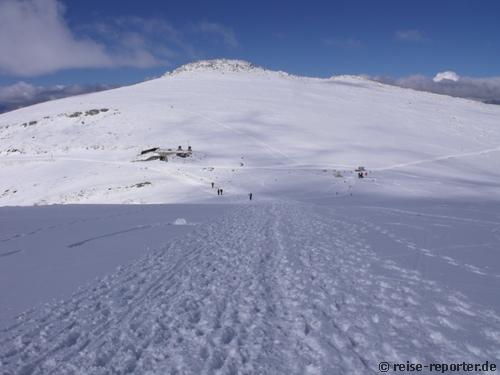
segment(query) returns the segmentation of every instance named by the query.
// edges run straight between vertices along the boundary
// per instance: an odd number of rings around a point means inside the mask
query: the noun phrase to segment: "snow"
[[[500,107],[384,85],[352,75],[325,79],[298,77],[257,67],[243,61],[213,60],[190,64],[160,78],[129,87],[54,101],[0,115],[0,206],[0,232],[0,374],[361,374],[378,373],[379,362],[448,363],[500,362],[500,270],[500,173],[498,169],[500,150]],[[153,147],[174,148],[193,146],[193,157],[144,162],[136,160],[140,151]],[[354,169],[363,165],[369,174],[360,180]]]
[[[464,217],[450,218],[454,211],[444,207],[410,207],[405,210],[351,205],[347,202],[328,206],[276,202],[240,206],[218,219],[207,224],[78,291],[70,298],[24,314],[16,325],[3,332],[0,359],[7,372],[17,370],[38,374],[57,372],[62,374],[75,373],[260,373],[265,374],[344,373],[363,374],[374,372],[381,360],[404,362],[408,360],[424,363],[465,361],[480,362],[499,358],[500,320],[497,291],[500,286],[498,270],[462,253],[453,254],[451,262],[440,248],[470,245],[445,233],[456,235],[466,226],[455,228],[442,227],[439,232],[430,231],[436,224],[474,221],[473,229],[489,235],[484,242],[495,240],[491,229],[498,229],[498,211],[495,215],[497,222]],[[433,247],[424,247],[433,236],[443,238]],[[470,289],[484,292],[485,296],[473,296]],[[418,231],[407,230],[409,225],[420,226]],[[498,249],[491,243],[488,252]],[[429,234],[416,239],[416,233]],[[461,281],[444,280],[449,276]],[[416,209],[427,217],[418,217]],[[402,232],[396,223],[406,227]]]
[[[177,218],[173,223],[173,225],[187,225],[187,223],[186,219],[182,218]]]
[[[417,196],[446,196],[450,194],[473,197],[498,196],[500,172],[492,167],[499,156],[500,136],[497,124],[500,108],[471,101],[387,86],[358,77],[346,76],[324,79],[289,76],[243,64],[214,61],[181,68],[178,73],[132,86],[45,103],[0,115],[0,205],[23,205],[65,203],[160,203],[203,202],[214,198],[211,181],[225,187],[227,199],[244,200],[249,191],[271,197],[278,191],[292,187],[303,190],[296,182],[298,176],[305,176],[319,193],[331,190],[342,190],[344,182],[321,172],[337,170],[349,172],[360,165],[377,172],[372,175],[379,185],[368,186],[369,194]],[[172,148],[193,146],[193,157],[162,162],[136,162],[139,151],[153,147]],[[414,187],[414,179],[400,173],[404,172],[432,182]],[[241,70],[221,69],[229,63]],[[88,115],[84,113],[98,109],[98,114]],[[439,184],[434,183],[438,172]]]
[[[15,316],[34,306],[56,298],[68,297],[80,286],[114,271],[117,267],[155,250],[177,237],[181,236],[215,216],[222,215],[231,205],[170,205],[166,206],[154,205],[76,205],[13,208],[9,207],[0,208],[0,328],[11,324]],[[178,215],[183,215],[185,219],[180,219]]]
[[[186,64],[178,68],[173,71],[166,74],[167,75],[175,75],[187,72],[200,71],[219,72],[223,73],[232,72],[243,72],[258,71],[262,72],[266,70],[256,66],[249,62],[242,60],[215,59],[213,60],[205,60],[197,61],[192,63]]]

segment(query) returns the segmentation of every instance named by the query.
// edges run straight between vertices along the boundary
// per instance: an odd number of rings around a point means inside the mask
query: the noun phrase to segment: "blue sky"
[[[306,75],[327,76],[336,73],[362,73],[376,75],[402,76],[417,73],[431,75],[446,69],[456,70],[463,75],[479,76],[500,75],[500,2],[484,0],[478,1],[449,0],[397,1],[213,1],[99,1],[91,0],[68,5],[67,14],[71,23],[77,25],[87,19],[97,20],[106,18],[135,15],[145,19],[159,17],[181,30],[191,24],[205,21],[218,23],[232,29],[239,44],[233,48],[206,40],[199,43],[199,50],[208,57],[238,57],[269,67]]]
[[[52,71],[26,75],[3,71],[0,77],[0,84],[7,84],[21,79],[40,84],[102,83],[123,84],[159,74],[180,64],[199,58],[225,57],[246,59],[263,66],[299,74],[325,77],[340,73],[383,75],[398,77],[413,74],[433,75],[441,70],[453,70],[462,75],[475,76],[500,76],[500,1],[301,1],[168,1],[152,0],[130,1],[87,1],[60,1],[64,6],[62,18],[75,39],[90,38],[112,50],[114,41],[92,31],[95,25],[111,25],[115,33],[124,33],[133,28],[140,33],[141,29],[131,24],[113,25],[114,20],[134,18],[142,22],[163,21],[182,36],[182,42],[192,48],[191,53],[184,51],[167,37],[162,41],[162,30],[145,37],[153,44],[173,49],[176,54],[145,66],[125,66],[87,67],[80,69],[63,68]],[[220,27],[220,34],[215,30],[195,30],[203,23]],[[234,41],[224,40],[223,31],[232,33]]]
[[[172,1],[150,0],[133,1],[93,0],[80,1],[60,0],[0,0],[0,89],[21,82],[38,87],[60,85],[122,85],[140,81],[194,60],[219,57],[244,59],[265,67],[302,75],[326,77],[336,74],[362,74],[400,78],[417,74],[430,77],[441,71],[450,70],[467,77],[500,77],[500,1],[493,0],[379,1],[370,0],[330,1]]]

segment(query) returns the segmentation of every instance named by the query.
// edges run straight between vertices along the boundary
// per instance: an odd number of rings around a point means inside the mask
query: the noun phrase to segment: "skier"
[[[253,194],[251,193],[249,193],[249,200],[251,201],[253,197]]]
[[[220,188],[217,189],[217,194],[220,195]]]
[[[211,187],[214,188],[214,182],[211,182]]]
[[[220,191],[220,195],[223,195],[223,190],[221,187]]]

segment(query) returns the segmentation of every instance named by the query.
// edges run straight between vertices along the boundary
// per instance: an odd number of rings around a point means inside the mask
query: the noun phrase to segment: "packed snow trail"
[[[81,289],[68,300],[26,313],[17,324],[0,333],[0,373],[5,374],[304,374],[377,374],[380,361],[434,363],[495,361],[500,358],[500,317],[493,312],[473,303],[460,293],[444,289],[415,270],[408,270],[377,256],[364,237],[369,229],[366,225],[342,220],[340,216],[318,214],[313,207],[296,203],[244,204],[212,223],[202,226],[167,247],[119,269],[115,273]]]

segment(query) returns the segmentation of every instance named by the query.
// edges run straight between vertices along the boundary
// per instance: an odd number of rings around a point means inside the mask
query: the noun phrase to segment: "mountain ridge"
[[[382,85],[359,77],[343,76],[330,79],[294,79],[258,68],[249,63],[216,60],[189,65],[179,73],[121,88],[48,102],[0,115],[0,205],[24,205],[58,203],[167,203],[192,201],[197,202],[214,199],[211,181],[228,191],[225,201],[245,199],[247,192],[252,191],[261,196],[283,195],[298,200],[312,191],[318,194],[370,194],[441,197],[448,194],[448,184],[458,185],[452,192],[458,196],[498,196],[500,176],[491,169],[500,146],[500,134],[496,120],[500,115],[498,108],[480,103]],[[193,157],[146,162],[137,161],[140,152],[149,148],[175,149],[179,146],[193,146]],[[362,165],[373,172],[369,181],[357,181],[353,170]],[[227,69],[232,73],[218,74]]]

